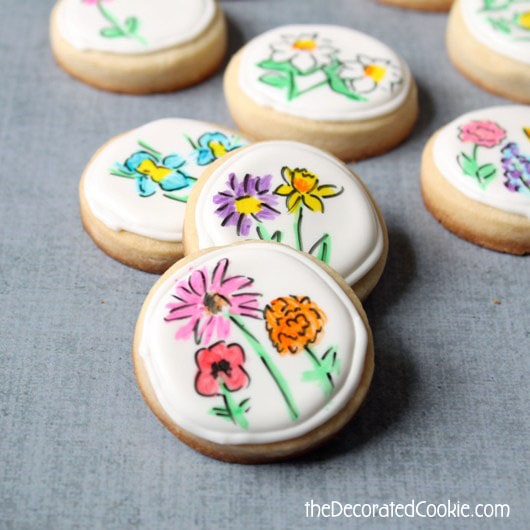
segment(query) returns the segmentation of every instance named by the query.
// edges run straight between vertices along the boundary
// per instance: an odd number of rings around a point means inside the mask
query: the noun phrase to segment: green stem
[[[292,71],[289,71],[288,73],[289,79],[288,96],[288,101],[292,100],[298,96],[298,90],[295,77]]]
[[[299,209],[294,222],[293,227],[295,239],[296,249],[303,252],[303,245],[301,233],[301,227],[303,215],[303,207],[299,205]]]
[[[477,178],[479,185],[483,188],[484,188],[484,184],[483,180],[480,176],[479,171],[480,167],[478,166],[478,162],[477,160],[479,145],[475,143],[471,156],[472,158],[476,164],[477,170],[475,174],[476,179]]]
[[[127,29],[123,27],[113,14],[104,7],[101,0],[98,0],[97,6],[99,10],[103,17],[117,29],[125,35],[138,41],[141,45],[147,46],[147,43],[144,38],[139,35],[135,33],[132,33]]]
[[[284,400],[288,408],[291,420],[296,420],[300,414],[297,408],[288,385],[282,374],[274,363],[270,356],[260,343],[249,330],[248,330],[240,317],[235,315],[230,315],[230,319],[242,332],[257,356],[261,359],[281,393]]]
[[[244,414],[244,412],[234,401],[230,391],[226,387],[225,383],[221,383],[221,388],[224,401],[226,408],[232,420],[237,424],[244,429],[248,429],[248,421]]]

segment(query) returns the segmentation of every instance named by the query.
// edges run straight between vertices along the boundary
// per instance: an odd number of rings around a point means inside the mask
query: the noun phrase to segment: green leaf
[[[321,362],[321,366],[327,370],[327,373],[332,374],[334,373],[338,375],[340,374],[341,367],[340,366],[340,361],[337,356],[337,346],[331,346],[325,353],[322,357]]]
[[[496,176],[497,170],[496,166],[493,164],[487,164],[480,167],[477,172],[477,176],[483,181],[488,181],[492,179]]]
[[[337,59],[334,62],[322,69],[328,79],[329,85],[332,90],[345,96],[352,100],[359,101],[367,101],[367,98],[356,92],[353,92],[348,88],[343,79],[342,80],[338,74],[341,67],[341,63]]]
[[[310,248],[309,252],[320,260],[327,264],[329,264],[331,252],[331,238],[329,234],[325,234]]]
[[[506,34],[510,34],[512,31],[512,25],[510,21],[504,18],[499,18],[495,19],[489,16],[488,20],[494,29],[501,32]]]
[[[139,26],[139,22],[137,18],[135,17],[130,17],[125,20],[125,24],[127,31],[131,34],[135,34],[138,32]]]
[[[231,422],[232,421],[232,417],[229,411],[224,407],[212,407],[208,412],[208,414],[217,416]]]
[[[261,223],[256,226],[256,231],[258,236],[260,240],[269,241],[275,241],[281,243],[283,238],[283,233],[280,231],[276,231],[271,235],[266,228],[262,223]]]
[[[462,152],[457,158],[457,160],[465,175],[473,177],[476,177],[479,167],[477,163],[474,159]]]
[[[281,74],[264,74],[258,79],[262,82],[271,86],[278,88],[283,88],[291,84],[288,78]]]
[[[282,62],[278,62],[270,60],[267,60],[259,62],[259,63],[256,65],[264,69],[273,70],[284,72],[288,72],[296,74],[298,71],[290,62],[286,61]]]
[[[120,28],[116,27],[110,27],[106,28],[103,28],[100,32],[100,33],[103,37],[112,39],[113,38],[117,38],[125,36],[125,34]]]

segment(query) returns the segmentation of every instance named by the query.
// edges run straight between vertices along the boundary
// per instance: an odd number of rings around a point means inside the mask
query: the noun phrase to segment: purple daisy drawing
[[[275,219],[280,213],[275,207],[279,199],[270,191],[272,175],[266,175],[262,177],[246,174],[240,182],[235,173],[231,173],[226,183],[226,189],[217,193],[212,200],[217,207],[215,213],[222,218],[221,226],[236,226],[237,236],[248,236],[252,227],[253,220],[258,223]]]

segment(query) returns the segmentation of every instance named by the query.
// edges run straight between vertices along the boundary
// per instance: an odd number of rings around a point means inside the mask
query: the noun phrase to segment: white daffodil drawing
[[[280,63],[285,62],[289,62],[297,69],[301,72],[306,72],[315,68],[319,68],[331,63],[334,55],[338,50],[332,47],[329,40],[319,38],[317,34],[304,33],[297,35],[282,35],[282,41],[271,44],[272,53],[271,60]]]
[[[352,61],[345,61],[339,73],[339,77],[343,80],[350,90],[360,93],[370,93],[378,88],[384,90],[392,92],[395,86],[402,82],[402,76],[400,67],[388,60],[377,58],[372,58],[365,55],[358,55],[356,59]]]

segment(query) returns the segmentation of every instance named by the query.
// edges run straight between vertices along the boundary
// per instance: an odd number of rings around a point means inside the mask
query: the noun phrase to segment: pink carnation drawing
[[[473,121],[461,127],[459,137],[461,141],[474,144],[482,147],[491,148],[500,144],[506,138],[506,131],[501,128],[498,124],[490,121]]]
[[[464,175],[475,179],[479,187],[484,190],[497,177],[497,167],[493,163],[480,164],[478,160],[478,152],[481,147],[490,149],[499,145],[506,137],[506,131],[500,127],[497,123],[490,121],[472,121],[460,127],[458,137],[462,142],[475,144],[470,154],[462,152],[458,155],[457,160],[461,168]]]

